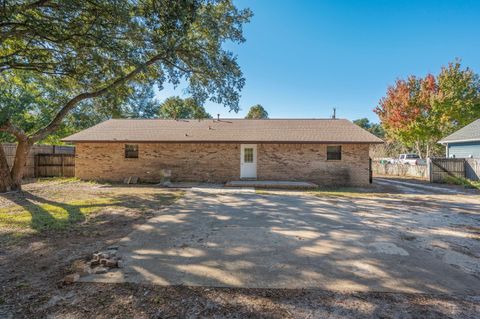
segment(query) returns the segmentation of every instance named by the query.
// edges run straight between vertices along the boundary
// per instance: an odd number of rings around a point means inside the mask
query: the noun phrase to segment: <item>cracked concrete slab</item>
[[[453,200],[452,195],[435,197],[435,201],[414,195],[366,197],[332,197],[298,193],[286,194],[257,194],[253,192],[237,191],[203,190],[198,188],[187,192],[183,199],[173,206],[164,209],[120,242],[118,253],[124,257],[125,268],[104,274],[85,277],[81,281],[108,282],[147,282],[163,285],[268,288],[317,288],[341,291],[380,291],[426,293],[478,294],[480,287],[480,273],[470,263],[479,261],[479,239],[469,237],[469,232],[452,228],[451,224],[479,226],[480,200],[473,198]],[[466,250],[465,268],[454,264],[460,258],[447,248],[459,241]],[[435,242],[450,243],[443,248],[433,248],[429,243]],[[455,254],[465,254],[456,250]]]

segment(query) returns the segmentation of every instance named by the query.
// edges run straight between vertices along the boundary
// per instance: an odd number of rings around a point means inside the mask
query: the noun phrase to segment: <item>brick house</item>
[[[380,139],[347,120],[341,119],[272,119],[262,120],[240,119],[166,120],[154,119],[115,119],[106,121],[90,128],[65,138],[64,141],[76,144],[76,158],[75,175],[79,178],[89,180],[122,181],[126,176],[138,176],[142,182],[159,182],[162,178],[162,172],[170,171],[172,181],[223,182],[246,179],[290,181],[307,181],[323,185],[365,185],[369,183],[369,145],[383,143]]]

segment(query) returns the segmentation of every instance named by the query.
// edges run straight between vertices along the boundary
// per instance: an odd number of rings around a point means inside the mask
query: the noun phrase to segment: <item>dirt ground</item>
[[[23,193],[0,194],[0,212],[17,211],[21,213],[23,209],[33,216],[27,230],[24,221],[13,227],[0,226],[0,318],[217,318],[461,318],[477,318],[480,311],[480,296],[463,296],[420,294],[364,292],[334,292],[315,289],[259,289],[170,286],[165,287],[140,284],[112,284],[86,283],[64,284],[61,278],[72,272],[71,265],[74,260],[85,258],[95,251],[117,242],[159,211],[165,209],[183,195],[182,191],[166,190],[152,186],[135,186],[131,187],[85,183],[72,180],[66,181],[56,180],[25,185]],[[360,192],[369,199],[385,195],[377,193],[378,189],[370,189],[371,193]],[[330,192],[313,196],[349,196],[349,190],[341,194]],[[54,212],[62,222],[52,221],[44,216]],[[63,210],[59,212],[50,206],[59,206]],[[391,186],[388,190],[393,192],[395,187]],[[33,218],[40,213],[41,218]],[[67,217],[61,215],[64,210]]]

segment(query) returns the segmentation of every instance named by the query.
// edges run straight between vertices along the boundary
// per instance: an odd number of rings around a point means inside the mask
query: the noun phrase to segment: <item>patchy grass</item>
[[[278,191],[277,192],[275,191],[265,189],[261,189],[255,188],[255,193],[261,195],[275,195]]]
[[[480,191],[480,181],[474,181],[464,178],[459,177],[447,176],[446,178],[445,176],[444,182],[448,184],[460,185],[466,187],[464,188],[479,189]]]
[[[261,195],[284,195],[288,194],[292,195],[299,194],[307,194],[316,196],[321,197],[325,196],[338,197],[349,197],[353,198],[368,197],[386,196],[386,192],[380,191],[374,187],[359,188],[361,187],[333,187],[323,188],[319,187],[319,188],[311,190],[285,190],[277,189],[279,190],[265,189],[255,189],[255,193]]]
[[[385,196],[385,194],[372,187],[370,188],[348,187],[339,187],[335,188],[319,188],[315,190],[309,191],[308,193],[318,197],[325,196],[348,197],[377,197],[381,193],[382,196]]]
[[[155,214],[161,214],[165,207],[173,203],[183,195],[182,191],[164,189],[150,185],[105,184],[85,182],[74,179],[56,179],[31,180],[23,186],[23,191],[0,194],[0,317],[24,318],[41,318],[49,315],[43,314],[29,314],[27,309],[36,308],[42,312],[34,303],[47,303],[56,292],[63,296],[64,291],[59,288],[58,284],[66,274],[71,273],[71,261],[85,258],[95,251],[118,242]],[[82,315],[87,318],[101,316],[102,309],[96,314]],[[98,301],[106,295],[98,295]],[[20,312],[20,305],[26,306]],[[83,291],[78,290],[79,295],[83,295]],[[14,311],[10,317],[10,310]],[[118,314],[123,318],[125,314]]]
[[[46,178],[39,178],[35,179],[35,182],[38,183],[76,183],[81,182],[81,180],[75,177],[68,177],[70,178],[64,177],[50,177]]]
[[[120,214],[138,217],[151,215],[157,210],[176,201],[183,193],[152,187],[141,186],[135,187],[130,186],[101,184],[80,181],[74,178],[45,179],[24,185],[24,191],[0,196],[0,242],[14,242],[28,235],[56,232],[64,232],[83,227],[88,228],[102,222],[97,216],[104,215],[108,219]]]
[[[117,204],[119,202],[113,198],[97,198],[99,199],[80,200],[63,203],[50,203],[35,205],[37,204],[29,203],[23,206],[17,205],[10,207],[0,209],[0,228],[11,228],[20,230],[33,229],[38,231],[53,230],[65,230],[77,223],[85,220],[88,215],[95,213],[108,206]]]
[[[173,318],[215,317],[258,318],[319,318],[337,316],[352,318],[409,317],[413,315],[432,318],[475,318],[478,313],[478,297],[419,294],[407,294],[372,292],[338,292],[315,289],[256,289],[173,286],[162,286],[126,283],[122,284],[78,283],[71,285],[60,285],[62,278],[71,272],[71,260],[84,259],[94,251],[116,244],[150,216],[182,196],[181,192],[143,185],[115,185],[95,184],[76,181],[49,180],[25,185],[23,193],[0,195],[0,210],[4,213],[16,209],[17,213],[28,211],[26,205],[40,206],[44,210],[68,220],[68,213],[84,213],[85,221],[78,220],[66,226],[66,231],[34,231],[27,219],[24,229],[40,234],[4,249],[0,248],[0,317],[25,318],[148,318],[152,317]],[[331,194],[338,196],[354,196],[382,195],[377,189],[342,189],[312,191],[316,195]],[[462,199],[455,196],[448,209],[461,214]],[[257,190],[258,194],[297,194],[306,192]],[[406,201],[406,205],[423,205],[431,201],[422,197],[417,200]],[[435,222],[428,225],[429,229],[443,227],[438,218],[420,219]],[[397,209],[398,200],[389,204],[379,201],[386,211]],[[398,226],[403,223],[402,213],[394,216]],[[406,231],[403,240],[414,240],[410,232]],[[429,211],[442,210],[442,203],[436,203],[438,207]],[[471,233],[480,231],[476,225],[472,225]],[[339,198],[334,201],[347,201]],[[441,195],[446,198],[452,195]]]

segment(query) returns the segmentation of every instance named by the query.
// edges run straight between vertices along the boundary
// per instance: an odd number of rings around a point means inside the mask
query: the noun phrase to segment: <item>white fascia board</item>
[[[442,141],[442,140],[437,143],[441,144],[448,144],[452,143],[465,142],[480,141],[480,138],[475,138],[473,139],[468,139],[458,140],[454,140]]]

